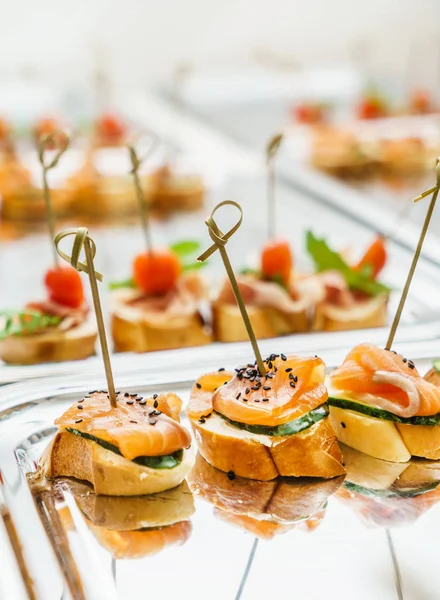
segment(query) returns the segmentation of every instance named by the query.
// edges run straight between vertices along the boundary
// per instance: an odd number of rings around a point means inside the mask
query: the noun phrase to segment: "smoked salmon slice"
[[[93,392],[72,406],[59,418],[55,422],[60,428],[77,430],[82,433],[94,436],[117,447],[125,458],[132,460],[140,456],[163,456],[191,446],[191,437],[189,433],[178,421],[182,403],[179,397],[174,394],[162,394],[151,398],[145,399],[138,395],[118,394],[118,407],[113,408],[110,403],[106,392]]]
[[[233,421],[251,425],[277,426],[298,418],[325,403],[328,397],[327,390],[324,384],[325,366],[322,360],[317,357],[304,358],[297,356],[272,355],[265,362],[268,373],[264,376],[260,376],[255,365],[248,365],[236,370],[235,374],[225,372],[205,375],[198,380],[193,388],[188,413],[190,418],[200,418],[210,414],[213,410]]]
[[[382,349],[370,344],[365,343],[355,347],[347,356],[342,365],[333,372],[330,377],[331,394],[338,397],[368,404],[382,409],[405,418],[416,416],[431,416],[440,413],[440,389],[422,377],[418,372],[413,362],[392,351]]]

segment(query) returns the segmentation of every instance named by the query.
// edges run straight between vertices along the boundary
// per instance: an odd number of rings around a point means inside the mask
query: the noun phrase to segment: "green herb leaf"
[[[182,265],[182,269],[184,272],[192,270],[197,270],[206,267],[208,263],[206,262],[193,262],[189,263],[183,263]]]
[[[364,292],[371,296],[376,296],[380,294],[389,294],[391,289],[385,285],[374,280],[371,276],[372,271],[368,266],[360,271],[356,271],[349,266],[342,258],[340,254],[330,248],[324,239],[319,239],[315,237],[311,231],[307,231],[306,248],[314,261],[317,271],[321,272],[329,270],[336,270],[341,272],[350,288]]]
[[[173,244],[169,247],[171,251],[177,255],[181,260],[185,258],[194,254],[199,251],[201,246],[199,242],[194,240],[183,240]]]
[[[57,326],[61,322],[62,318],[57,316],[53,316],[40,313],[37,311],[26,310],[22,311],[0,311],[0,340],[1,340],[13,335],[18,336],[31,334],[37,331]]]
[[[127,288],[134,288],[136,287],[133,278],[131,278],[126,280],[118,282],[110,282],[109,285],[109,289],[112,290]]]

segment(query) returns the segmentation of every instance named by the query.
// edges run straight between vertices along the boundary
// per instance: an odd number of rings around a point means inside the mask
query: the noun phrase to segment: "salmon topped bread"
[[[162,394],[145,399],[137,394],[117,394],[117,407],[112,407],[105,391],[96,391],[88,394],[65,412],[55,423],[59,429],[54,439],[43,455],[41,465],[46,476],[52,478],[63,476],[91,482],[97,494],[121,496],[129,496],[155,493],[175,487],[182,482],[191,466],[191,436],[179,422],[181,399],[174,394]]]
[[[243,477],[266,481],[280,476],[304,476],[330,478],[344,473],[340,452],[335,434],[328,418],[327,391],[324,384],[325,366],[322,360],[317,357],[306,358],[273,354],[264,361],[267,371],[262,377],[254,363],[236,369],[234,373],[221,370],[200,377],[193,387],[187,412],[197,439],[200,453],[205,460],[222,471]]]
[[[350,352],[342,365],[330,375],[330,396],[329,400],[331,417],[339,439],[347,445],[371,456],[393,462],[408,462],[412,455],[436,460],[440,458],[440,388],[430,381],[432,375],[428,374],[426,379],[419,374],[413,362],[392,351],[381,349],[371,344],[361,344]]]

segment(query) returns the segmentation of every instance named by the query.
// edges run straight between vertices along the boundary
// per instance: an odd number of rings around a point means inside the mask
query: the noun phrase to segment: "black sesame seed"
[[[245,390],[245,394],[249,394],[250,393],[250,389],[248,386]]]
[[[273,364],[270,360],[270,362],[268,362],[268,366],[271,370],[273,368]]]
[[[84,419],[79,419],[74,422],[77,424],[78,424],[82,422],[83,420]]]
[[[243,402],[247,402],[249,400],[246,398],[242,398]]]
[[[292,368],[289,368],[285,369],[285,372],[288,373],[292,371]]]
[[[137,424],[137,421],[133,420],[130,420],[130,423]]]
[[[227,381],[226,381],[222,384],[225,385],[229,382]]]
[[[115,394],[118,395],[122,393],[120,391],[116,391]]]
[[[341,422],[341,426],[344,428],[346,428],[346,424],[343,422]]]
[[[145,400],[143,400],[139,402],[140,405],[144,405],[148,402]]]
[[[264,402],[268,402],[269,400],[269,398],[262,398],[263,403]]]
[[[196,385],[197,388],[200,389],[202,388],[200,387],[202,387],[200,383],[197,382]]]
[[[267,385],[265,385],[264,387],[263,385],[263,390],[267,391],[271,390],[271,387]]]
[[[261,401],[259,399],[255,399],[254,401],[255,403],[259,403]]]
[[[201,424],[204,424],[205,422],[205,420],[202,416],[199,420],[200,425]]]
[[[287,358],[284,354],[280,354],[281,359],[284,361],[288,360],[287,359]]]
[[[136,393],[132,393],[134,394],[129,394],[131,398],[132,397],[133,398],[137,396],[139,394]]]
[[[295,376],[294,375],[293,380],[296,384],[298,382],[298,378],[299,377]]]
[[[408,365],[410,369],[414,369],[415,367],[415,365],[413,364],[408,364]]]
[[[289,373],[289,379],[293,380],[294,378],[294,377],[293,373]]]
[[[124,392],[124,397],[128,398],[129,397],[129,393],[127,391],[125,394]]]
[[[236,396],[237,401],[241,396],[241,392],[237,394],[239,395]]]
[[[404,358],[401,360],[405,363],[408,361],[406,360],[408,359]]]
[[[234,471],[230,470],[231,471],[228,471],[227,475],[230,481],[234,480],[236,476],[235,475]]]
[[[157,408],[158,406],[158,402],[156,399],[153,404],[154,408]]]
[[[82,410],[83,408],[83,406],[82,405],[78,405],[77,408],[77,409]]]
[[[94,394],[97,393],[97,390],[95,390],[87,392],[90,394]]]
[[[218,371],[219,372],[225,371],[225,368],[221,367],[223,368],[219,368]]]
[[[143,398],[142,396],[138,396],[136,399],[136,401],[140,401],[144,399]]]
[[[294,382],[292,381],[291,380],[290,385],[293,389],[294,388],[296,387]]]
[[[129,400],[125,403],[128,405],[133,405],[134,403],[134,401],[133,400]]]
[[[149,425],[155,425],[157,421],[157,420],[153,418],[154,419],[150,419],[149,423],[151,424]]]
[[[84,399],[80,399],[79,401],[78,399],[78,403],[80,403],[84,402]]]
[[[153,396],[153,400],[156,400],[158,396],[158,394],[154,394]]]
[[[203,418],[207,419],[210,418],[212,413],[207,413],[209,414],[203,415]]]
[[[259,385],[255,385],[251,387],[251,390],[257,391],[258,390],[260,386]]]

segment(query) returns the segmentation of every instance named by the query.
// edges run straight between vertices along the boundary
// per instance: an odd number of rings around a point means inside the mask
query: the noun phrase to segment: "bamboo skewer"
[[[97,281],[102,281],[103,277],[101,273],[95,271],[94,264],[94,257],[96,253],[96,246],[94,241],[89,237],[87,228],[72,228],[60,232],[55,238],[55,248],[59,255],[77,270],[87,273],[89,277],[100,342],[106,377],[110,403],[113,408],[117,408],[117,401],[108,345],[98,288]],[[71,257],[59,249],[59,245],[60,241],[69,235],[74,235],[75,239],[73,244]],[[84,248],[86,262],[79,262],[80,253]]]
[[[264,364],[252,326],[231,264],[225,246],[232,235],[238,230],[241,225],[243,217],[243,212],[241,206],[236,202],[227,200],[220,203],[214,208],[210,216],[205,222],[208,228],[210,236],[214,244],[196,259],[202,263],[209,258],[214,252],[219,251],[231,284],[232,289],[251,343],[253,349],[260,374],[262,376],[266,374],[266,370]],[[220,230],[214,219],[215,214],[222,206],[233,206],[238,209],[240,213],[240,217],[237,223],[225,234]]]

